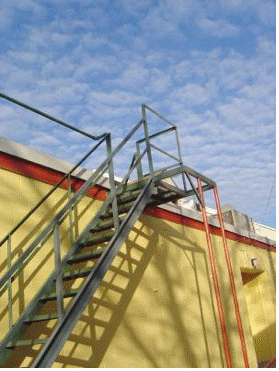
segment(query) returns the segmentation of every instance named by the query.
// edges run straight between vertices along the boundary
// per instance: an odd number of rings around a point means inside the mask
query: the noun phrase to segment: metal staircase
[[[105,133],[97,137],[88,134],[22,103],[1,94],[2,97],[82,134],[98,142],[43,198],[9,234],[3,238],[0,244],[2,250],[6,244],[7,252],[7,269],[0,279],[0,295],[7,295],[8,301],[9,330],[0,345],[0,366],[4,367],[19,347],[27,350],[35,345],[41,345],[41,349],[30,367],[48,367],[52,365],[70,334],[102,280],[136,221],[147,206],[156,206],[169,202],[175,202],[180,198],[195,195],[202,205],[201,195],[193,182],[193,177],[204,182],[200,189],[204,191],[214,188],[216,184],[205,176],[183,165],[176,126],[146,105],[142,105],[142,119],[112,152],[110,134]],[[14,324],[13,318],[13,295],[12,284],[26,266],[44,246],[51,239],[55,261],[55,269],[19,317]],[[62,256],[60,247],[61,227],[67,218],[70,218],[70,234],[72,229],[71,212],[106,173],[109,178],[109,192],[105,201],[84,229],[70,246],[66,255]],[[33,241],[26,244],[23,253],[15,260],[13,256],[12,240],[14,233],[23,226],[42,204],[48,201],[50,196],[66,182],[68,186],[69,200]],[[106,144],[107,157],[78,190],[73,193],[72,186],[75,172],[84,161],[95,152],[102,143]],[[115,180],[113,161],[118,153],[139,129],[143,130],[144,137],[136,142],[136,150],[127,173],[120,182]],[[171,132],[175,134],[178,157],[152,144],[152,139]],[[56,324],[52,329],[49,337],[45,339],[40,337],[26,338],[30,325],[45,323],[55,318]],[[171,126],[150,136],[146,115],[147,109]],[[174,164],[157,168],[153,160],[152,151],[158,151],[165,156],[174,160]],[[182,189],[170,183],[167,179],[181,176]],[[137,179],[129,182],[132,172],[137,172]],[[145,157],[148,170],[144,171],[144,161]],[[55,310],[47,310],[50,303]],[[140,150],[143,143],[144,149]]]

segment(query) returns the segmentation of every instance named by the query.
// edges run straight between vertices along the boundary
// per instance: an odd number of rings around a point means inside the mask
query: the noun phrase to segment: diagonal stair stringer
[[[134,224],[144,209],[151,197],[154,184],[152,177],[151,177],[141,192],[123,221],[118,231],[111,240],[107,246],[102,256],[87,278],[79,292],[75,298],[60,324],[55,329],[40,353],[31,367],[49,367],[55,360],[61,349],[84,310],[86,306],[89,302],[115,257]]]

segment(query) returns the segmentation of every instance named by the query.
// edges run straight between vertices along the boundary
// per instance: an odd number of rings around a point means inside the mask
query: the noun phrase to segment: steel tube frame
[[[117,200],[115,196],[112,201],[112,208],[114,225],[116,232],[119,228],[119,220],[118,209]],[[115,180],[114,175],[113,158],[112,158],[108,165],[109,173],[110,192],[114,192],[115,190]],[[109,158],[112,152],[111,142],[111,138],[110,134],[109,134],[106,139],[107,149],[107,155]]]
[[[64,343],[68,337],[84,309],[92,297],[99,284],[117,253],[121,245],[129,232],[131,224],[132,226],[142,211],[151,195],[152,188],[153,184],[151,176],[146,185],[137,198],[133,206],[128,213],[120,227],[119,232],[115,234],[111,241],[106,247],[102,256],[85,281],[80,291],[76,296],[71,304],[64,317],[62,322],[57,326],[34,362],[31,367],[34,368],[43,368],[51,366],[58,355]]]
[[[184,173],[186,176],[188,180],[192,187],[193,191],[201,205],[203,205],[203,202],[195,187],[193,182],[188,173],[188,172],[185,171]]]
[[[245,367],[249,369],[249,364],[247,351],[242,323],[236,290],[235,283],[232,266],[226,237],[225,232],[224,223],[222,215],[219,197],[217,187],[214,187],[213,189],[215,200],[217,211],[221,232],[225,256],[230,283],[234,303],[238,329],[240,338]]]
[[[149,138],[150,139],[152,139],[156,137],[175,130],[177,129],[175,127],[171,127],[171,128],[166,129],[156,133],[150,135]],[[139,140],[135,143],[139,144],[143,143],[145,140],[145,138],[143,138]]]
[[[140,120],[130,132],[111,154],[95,171],[86,181],[82,186],[75,194],[72,198],[63,208],[41,234],[41,235],[36,238],[22,255],[18,259],[11,268],[0,280],[0,288],[4,285],[7,280],[12,277],[15,272],[21,267],[25,260],[39,243],[50,234],[56,222],[61,219],[68,210],[71,207],[78,201],[80,197],[84,195],[87,190],[91,187],[93,182],[99,177],[99,173],[104,172],[111,160],[139,128],[143,124],[143,120]],[[105,136],[95,147],[100,145],[106,138]]]
[[[146,110],[146,109],[148,110],[159,117],[163,120],[171,125],[171,126],[176,128],[176,125],[169,120],[153,109],[145,104],[142,104],[142,109]]]
[[[139,159],[136,160],[133,166],[122,180],[118,185],[116,189],[112,192],[96,214],[91,220],[88,224],[86,228],[82,231],[77,240],[67,253],[63,259],[60,266],[61,271],[66,266],[67,262],[71,255],[75,253],[83,239],[89,231],[94,225],[98,219],[100,215],[104,212],[107,206],[111,203],[113,199],[120,191],[124,187],[126,179],[135,168],[138,164],[138,163],[146,153],[148,149],[145,149]],[[27,318],[32,314],[34,310],[40,306],[40,298],[47,292],[51,289],[54,280],[56,276],[57,271],[54,271],[47,280],[44,285],[34,298],[33,300],[21,315],[16,324],[3,340],[0,347],[5,347],[13,338],[15,336],[20,332],[20,327],[18,330],[17,324],[24,324]],[[20,264],[19,260],[15,263],[17,267],[13,267],[14,273],[9,272],[8,279],[10,276],[12,281],[17,274],[18,274],[20,270],[20,266],[17,266]],[[35,247],[33,252],[31,251],[29,256],[24,260],[23,260],[23,264],[30,261],[30,257],[35,255],[35,253],[39,251],[38,247]],[[97,170],[102,170],[94,179],[99,179],[100,174],[104,173],[108,167],[102,167],[102,164]],[[136,126],[130,133],[132,135],[142,122],[139,122]],[[115,154],[117,149],[119,149],[120,145],[112,152]],[[108,165],[108,159],[104,162]],[[0,281],[4,281],[5,275]],[[92,181],[92,177],[87,181]],[[95,176],[96,172],[91,176]],[[54,222],[52,229],[55,224],[55,219]],[[23,259],[22,256],[19,258]]]
[[[177,128],[175,128],[175,134],[177,143],[177,147],[178,151],[179,161],[182,166],[183,162],[182,155],[180,144]],[[187,187],[186,182],[185,173],[182,173],[182,177],[183,181],[184,190],[187,191]]]
[[[150,144],[150,148],[151,147],[162,153],[167,156],[173,159],[179,163],[180,163],[180,160],[176,157],[165,151],[153,144]]]
[[[0,93],[0,97],[18,105],[24,108],[40,115],[50,120],[70,129],[90,138],[94,140],[98,140],[105,137],[108,133],[102,133],[104,134],[98,136],[94,136],[79,129],[65,122],[45,113],[33,107],[8,96],[2,93]]]
[[[12,280],[11,277],[8,281],[7,286],[8,284],[8,307],[9,329],[11,330],[13,326],[13,307],[12,309],[13,303],[12,284]],[[10,269],[12,265],[12,258],[11,235],[9,235],[7,242],[7,268]]]
[[[68,214],[69,218],[69,229],[70,241],[70,245],[72,245],[74,240],[73,231],[73,222],[72,207],[70,207],[69,210]],[[67,187],[68,195],[68,200],[69,202],[72,196],[71,187],[71,175],[69,175],[68,178],[68,189]]]
[[[99,143],[68,173],[61,180],[36,208],[40,206],[52,192],[60,186],[68,176],[68,193],[71,193],[71,174],[105,139],[107,144],[107,158],[96,170],[60,211],[43,231],[30,245],[0,281],[0,286],[7,285],[7,281],[11,282],[30,258],[38,249],[38,245],[53,233],[54,242],[55,264],[56,268],[34,299],[16,323],[24,324],[28,315],[32,314],[40,304],[40,297],[50,288],[55,279],[56,285],[59,323],[58,327],[63,324],[66,316],[63,304],[63,294],[62,271],[71,255],[77,250],[79,244],[108,205],[112,203],[113,216],[116,232],[112,239],[106,247],[103,255],[86,280],[84,285],[88,285],[82,293],[88,299],[97,286],[97,281],[101,279],[120,245],[126,237],[135,218],[143,209],[149,199],[156,179],[158,180],[162,174],[154,174],[154,169],[151,151],[151,146],[179,162],[179,170],[174,169],[172,174],[182,174],[184,182],[185,173],[190,170],[190,174],[194,176],[200,174],[191,169],[183,166],[180,146],[176,126],[148,106],[142,104],[142,119],[112,152],[111,147],[110,134],[105,133],[97,137],[92,136],[46,114],[0,93],[0,97],[4,98],[60,124],[89,137],[94,140],[101,139]],[[71,210],[96,182],[108,168],[111,191],[109,196],[95,216],[91,220],[63,259],[61,261],[59,235],[59,226],[69,214]],[[141,166],[141,160],[147,152],[150,174],[149,179],[143,181],[144,187],[131,209],[126,216],[123,222],[119,225],[117,206],[117,195],[123,187],[134,169]],[[116,188],[113,165],[113,159],[118,152],[143,124],[145,137],[141,142],[146,141],[146,146],[142,154],[139,153],[139,140],[137,144],[137,154],[136,159],[124,178]],[[175,129],[176,135],[179,159],[173,156],[150,143],[150,139]],[[171,125],[171,128],[162,131],[153,135],[149,135],[146,113],[146,108]],[[20,331],[20,325],[9,333],[2,344],[6,344],[7,340]],[[79,301],[79,293],[72,304],[77,305],[78,311],[84,304]],[[55,340],[55,334],[60,330],[56,328],[49,339],[48,344]],[[48,362],[57,350],[52,344],[53,353],[46,357]],[[200,190],[201,194],[206,187],[211,187],[214,182],[210,182]],[[43,367],[39,360],[36,366],[36,360],[32,367]],[[67,322],[65,326],[66,331],[73,325]],[[200,175],[204,181],[209,179]],[[18,228],[26,219],[25,217],[22,223],[14,228]],[[195,186],[192,191],[197,194]],[[71,321],[77,313],[73,317],[71,313]],[[2,240],[0,245],[6,241]],[[69,310],[73,310],[71,305]],[[69,317],[65,320],[69,322]],[[65,333],[60,336],[65,337]],[[118,223],[115,219],[116,214]],[[117,247],[112,244],[116,243]]]
[[[64,295],[63,284],[63,278],[61,268],[61,261],[60,242],[60,238],[59,223],[57,222],[54,227],[53,235],[54,241],[54,249],[55,265],[56,275],[57,273],[56,282],[57,307],[58,317],[59,322],[61,322],[63,318],[64,314],[63,295]]]
[[[223,307],[221,294],[219,285],[216,265],[214,256],[214,252],[210,234],[208,221],[205,206],[205,204],[202,187],[200,178],[197,178],[198,188],[199,192],[202,202],[202,213],[205,227],[206,237],[208,248],[210,264],[212,273],[215,292],[218,311],[221,328],[223,343],[225,355],[226,360],[227,368],[232,368],[232,364],[230,350],[227,333],[225,321],[224,311]]]
[[[69,177],[86,159],[103,143],[106,138],[102,138],[83,158],[66,174],[63,177],[57,184],[53,186],[47,194],[33,207],[17,225],[0,241],[0,247],[7,241],[8,237],[14,233],[42,204],[64,181],[69,178]]]
[[[142,105],[142,115],[144,126],[144,131],[146,144],[147,150],[147,154],[149,166],[150,174],[153,174],[154,170],[152,157],[150,143],[148,127],[147,122],[145,107],[146,106]]]

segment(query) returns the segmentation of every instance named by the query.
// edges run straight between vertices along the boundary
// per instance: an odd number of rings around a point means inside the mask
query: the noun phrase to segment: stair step
[[[42,317],[41,321],[51,319],[53,319],[57,318],[57,314],[55,313],[51,314],[34,316],[35,318],[38,317],[38,318],[37,322],[41,320],[39,318]],[[79,291],[81,289],[71,289],[69,290],[68,290],[63,293],[63,297],[66,298],[72,297],[76,295]],[[47,301],[56,300],[57,297],[56,292],[53,292],[53,293],[46,295],[43,296],[40,301]],[[53,316],[53,318],[47,318],[47,316]],[[46,316],[45,320],[44,318],[43,320],[43,316]],[[32,319],[34,318],[30,318],[31,323],[32,321]]]
[[[84,277],[87,277],[92,270],[92,267],[88,268],[82,268],[68,271],[63,274],[63,280],[71,280]]]
[[[91,233],[102,231],[109,229],[114,227],[114,222],[112,218],[109,219],[101,220],[97,225],[90,230]],[[120,217],[119,216],[120,222],[121,223],[122,219],[123,221],[124,216]]]
[[[25,340],[18,340],[9,342],[6,346],[6,348],[12,348],[22,346],[32,346],[38,344],[45,344],[47,340],[48,339],[29,339]]]
[[[118,213],[121,214],[126,213],[130,210],[133,205],[133,202],[131,202],[123,204],[118,207]],[[112,208],[110,207],[105,211],[107,212],[100,216],[101,219],[106,219],[112,217]]]
[[[130,191],[123,193],[117,196],[117,200],[119,206],[120,205],[127,202],[136,200],[141,190],[139,188],[138,190]]]
[[[167,203],[172,201],[176,201],[181,198],[181,196],[177,194],[172,193],[168,193],[166,194],[160,194],[152,195],[153,202],[152,200],[151,203],[152,204],[158,204]]]
[[[58,317],[57,313],[48,313],[46,314],[36,315],[28,317],[26,318],[28,319],[24,320],[24,323],[29,323],[36,322],[45,321],[53,319],[57,319]]]
[[[102,254],[104,250],[105,249],[99,249],[94,251],[85,253],[76,254],[70,258],[67,262],[69,264],[73,264],[78,262],[82,262],[82,261],[98,259]]]
[[[90,237],[79,245],[81,248],[84,247],[92,246],[96,244],[101,244],[101,243],[109,241],[111,239],[115,232],[114,230],[109,230],[107,231],[102,233],[98,232],[100,233],[89,234]]]
[[[125,186],[123,188],[123,193],[130,191],[140,190],[147,184],[149,175],[149,173],[145,178],[139,181],[134,181],[129,183]]]

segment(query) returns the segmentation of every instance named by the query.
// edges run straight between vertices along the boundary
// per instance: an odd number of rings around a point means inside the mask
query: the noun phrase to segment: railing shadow
[[[14,323],[32,300],[43,284],[44,280],[48,278],[49,274],[54,268],[53,234],[50,234],[45,240],[41,247],[35,249],[36,255],[26,263],[24,269],[20,270],[12,282],[12,297],[13,319]],[[28,221],[27,225],[23,225],[24,229],[16,231],[12,241],[12,248],[11,255],[12,263],[16,261],[23,253],[26,247],[30,245],[54,216],[64,205],[68,200],[67,190],[60,189],[54,194],[54,198],[45,201],[45,204],[40,206],[35,215],[35,219]],[[80,232],[86,224],[86,220],[91,219],[94,214],[99,207],[100,203],[98,199],[90,197],[83,197],[79,204],[74,207],[72,211],[72,228],[67,217],[62,223],[60,229],[61,255],[64,256],[71,244],[71,233],[73,241],[79,236]],[[2,289],[0,293],[1,306],[0,313],[0,325],[2,329],[1,338],[8,332],[8,292]],[[8,260],[7,255],[1,253],[0,277],[6,272],[8,265]],[[42,188],[33,184],[32,180],[31,185],[36,195],[35,199],[43,197],[43,192],[45,186]],[[32,330],[33,334],[38,332],[42,324],[36,324],[37,328]],[[72,188],[76,190],[76,185],[73,181]],[[98,191],[97,189],[94,196],[98,196]],[[5,243],[0,249],[6,248]]]
[[[172,367],[200,367],[201,359],[204,367],[224,367],[217,319],[213,303],[213,294],[211,290],[209,273],[205,249],[188,237],[183,230],[179,231],[162,220],[142,216],[117,255],[90,303],[87,307],[61,351],[54,365],[56,367],[113,367],[110,359],[116,358],[113,362],[117,365],[118,352],[129,359],[132,351],[137,359],[137,353],[143,354],[143,364],[147,367],[165,367],[173,363]],[[137,291],[138,287],[142,292],[143,297],[154,302],[154,310],[163,308],[166,315],[165,319],[154,318],[154,324],[151,316],[141,316],[141,310],[130,315],[128,306],[134,297],[134,302],[141,307],[140,296]],[[42,345],[34,345],[28,352],[28,356],[21,350],[7,363],[6,367],[30,366]],[[56,319],[43,323],[32,324],[26,334],[26,338],[46,337],[55,325]],[[187,284],[183,283],[183,277],[179,278],[180,269],[173,273],[169,269],[175,269],[182,256],[185,261],[180,268],[183,269],[183,264],[190,269],[187,274],[193,281],[185,295],[185,299],[177,294],[177,290],[185,291]],[[175,340],[169,343],[169,349],[162,349],[159,336],[154,336],[154,326],[158,326],[161,332],[171,333]],[[193,336],[192,327],[187,321],[188,316],[199,324],[200,349],[195,349],[191,340]],[[166,295],[160,296],[153,290],[151,281],[144,278],[146,272],[159,278]],[[44,309],[44,313],[56,312],[56,304],[50,302]],[[172,361],[170,350],[182,353]],[[113,342],[117,331],[121,331],[115,339],[122,338],[120,345]],[[146,339],[149,335],[154,338],[156,343],[151,345]],[[142,367],[139,359],[130,363],[136,362],[137,367]],[[186,305],[190,298],[196,305]],[[209,294],[204,295],[205,283]],[[175,349],[175,344],[179,344],[179,351]],[[148,306],[147,302],[142,304],[143,308]],[[212,342],[215,336],[215,344],[213,349]],[[123,367],[123,359],[118,364]],[[207,324],[209,316],[211,325]],[[152,306],[149,311],[152,315]]]

